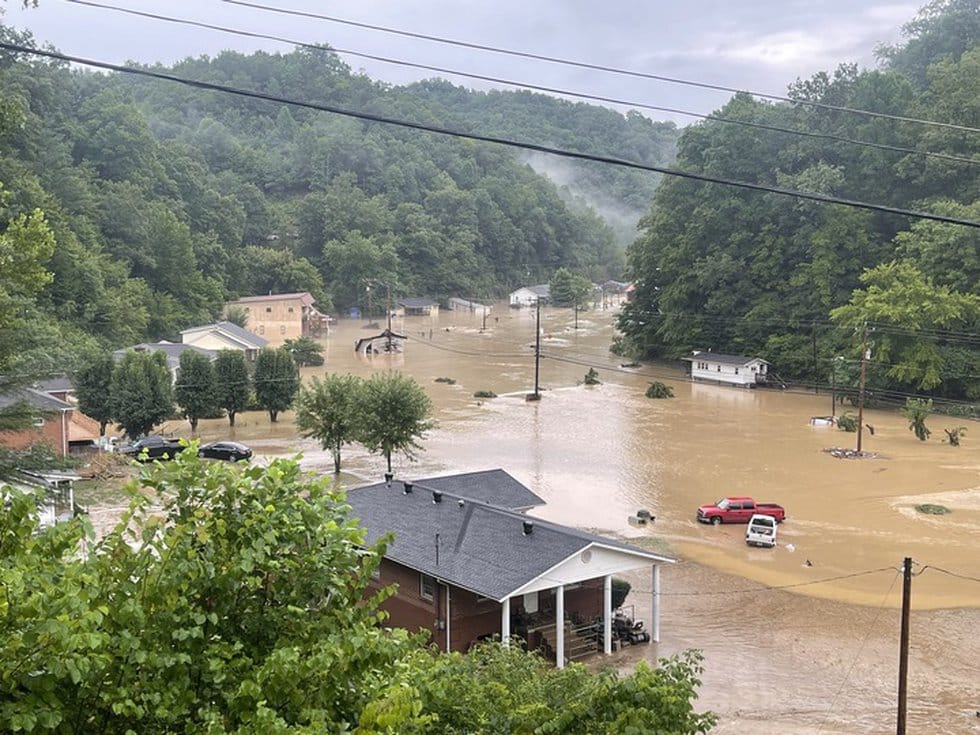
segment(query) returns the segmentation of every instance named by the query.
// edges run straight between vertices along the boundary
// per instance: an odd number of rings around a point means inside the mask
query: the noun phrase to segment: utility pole
[[[369,282],[366,286],[367,298],[367,319],[369,326],[371,322],[372,305],[371,300],[371,286]]]
[[[858,419],[857,436],[857,445],[856,450],[860,454],[862,450],[863,420],[863,414],[865,391],[866,370],[868,354],[867,347],[868,329],[866,322],[863,329],[860,379],[859,388]]]
[[[905,557],[903,563],[903,592],[901,618],[900,653],[898,692],[897,735],[906,735],[907,686],[909,641],[911,584],[912,576],[912,561],[911,557]]]
[[[528,401],[540,401],[539,384],[540,341],[540,320],[541,298],[539,295],[536,301],[536,318],[535,365],[534,392],[526,397]]]
[[[387,343],[386,348],[388,353],[392,352],[392,342],[391,319],[391,293],[390,284],[386,283],[386,302],[387,324],[387,328],[386,332],[387,338]]]
[[[483,333],[486,329],[486,322],[487,316],[489,309],[489,305],[483,305],[483,319],[481,331]]]

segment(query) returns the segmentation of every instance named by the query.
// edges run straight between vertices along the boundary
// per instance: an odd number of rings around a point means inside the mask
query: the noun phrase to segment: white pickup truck
[[[772,548],[776,545],[777,529],[777,520],[773,516],[761,514],[754,514],[750,519],[746,530],[745,539],[746,543],[751,546],[760,546]]]

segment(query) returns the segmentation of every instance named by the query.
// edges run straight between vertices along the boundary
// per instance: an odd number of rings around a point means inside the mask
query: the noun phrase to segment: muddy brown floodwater
[[[416,378],[434,401],[438,426],[426,438],[418,462],[397,459],[396,474],[407,478],[502,467],[548,501],[533,514],[672,552],[680,563],[663,571],[663,641],[615,654],[619,666],[696,647],[706,654],[700,705],[722,715],[717,733],[894,733],[902,558],[915,560],[909,696],[909,732],[927,735],[980,733],[980,515],[980,424],[932,416],[933,439],[918,442],[898,413],[866,411],[864,449],[879,455],[876,459],[839,460],[822,451],[833,446],[854,447],[855,435],[807,423],[811,416],[830,413],[831,396],[689,384],[678,370],[662,366],[625,367],[607,350],[613,336],[611,311],[581,313],[575,330],[571,310],[542,310],[541,402],[524,401],[534,384],[534,312],[497,305],[487,320],[471,313],[443,312],[439,316],[397,318],[392,326],[410,338],[402,355],[365,357],[353,353],[354,340],[372,333],[362,322],[340,321],[325,341],[325,367],[304,369],[304,378],[330,371],[363,375],[392,367]],[[705,527],[694,522],[695,506],[734,493],[783,504],[788,514],[775,549],[750,549],[742,542],[743,526]],[[305,466],[329,473],[333,460],[313,443],[297,438],[290,413],[273,426],[264,415],[249,413],[232,432],[223,421],[201,422],[201,439],[234,438],[250,443],[261,456],[303,452]],[[354,446],[344,449],[344,469],[352,481],[381,479],[384,461]],[[638,616],[649,620],[649,579],[644,573],[632,579]],[[967,423],[969,430],[960,448],[941,443],[942,428]],[[652,379],[672,385],[674,399],[646,400],[643,392]],[[647,527],[630,526],[627,518],[643,507],[657,518]],[[941,503],[953,512],[942,517],[918,513],[916,504]],[[598,369],[601,386],[582,385],[589,366]],[[499,394],[494,400],[473,398],[482,389]],[[169,427],[186,435],[186,424]]]

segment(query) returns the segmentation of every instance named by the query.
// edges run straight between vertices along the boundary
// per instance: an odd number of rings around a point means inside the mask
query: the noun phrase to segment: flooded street
[[[394,457],[396,476],[407,478],[502,467],[548,501],[534,515],[620,537],[674,554],[681,562],[664,570],[663,642],[617,653],[626,662],[700,647],[707,654],[701,705],[723,715],[717,733],[893,733],[901,582],[897,571],[906,555],[915,560],[909,702],[909,731],[930,735],[980,732],[980,580],[980,424],[931,416],[932,439],[919,443],[899,414],[867,410],[864,450],[879,454],[878,459],[839,460],[822,451],[832,446],[854,447],[856,437],[832,427],[809,427],[808,418],[830,413],[830,396],[688,384],[678,371],[656,365],[625,369],[607,349],[613,337],[612,312],[580,313],[576,331],[571,310],[542,310],[541,402],[524,401],[534,384],[534,312],[497,305],[487,320],[466,312],[396,319],[392,328],[410,337],[403,354],[366,358],[353,353],[354,340],[374,333],[361,322],[340,321],[326,341],[325,367],[303,369],[304,377],[331,371],[364,375],[392,367],[414,377],[434,400],[438,425],[423,441],[425,449],[416,463]],[[726,495],[746,495],[787,508],[775,549],[750,549],[743,543],[744,525],[709,527],[694,521],[696,506]],[[333,461],[312,442],[296,439],[290,413],[273,426],[265,415],[249,412],[232,432],[225,421],[202,421],[201,438],[234,438],[250,443],[260,456],[304,452],[304,465],[329,473]],[[381,479],[384,461],[355,446],[344,449],[344,469],[351,482]],[[638,616],[649,619],[649,574],[632,580]],[[673,386],[674,399],[650,400],[642,395],[651,379]],[[969,429],[960,448],[941,443],[942,429],[965,424]],[[627,517],[646,508],[657,518],[651,526],[633,527]],[[920,503],[939,503],[953,511],[943,517],[915,511]],[[581,385],[589,366],[599,371],[601,386]],[[498,398],[475,399],[474,391],[494,391]],[[167,428],[187,436],[186,423]],[[433,382],[439,377],[454,379],[455,385]]]

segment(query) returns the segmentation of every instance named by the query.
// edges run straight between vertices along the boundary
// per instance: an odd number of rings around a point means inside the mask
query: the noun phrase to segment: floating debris
[[[835,447],[830,448],[822,450],[837,458],[846,459],[867,459],[878,458],[879,455],[876,453],[860,451],[860,452],[854,449]]]

